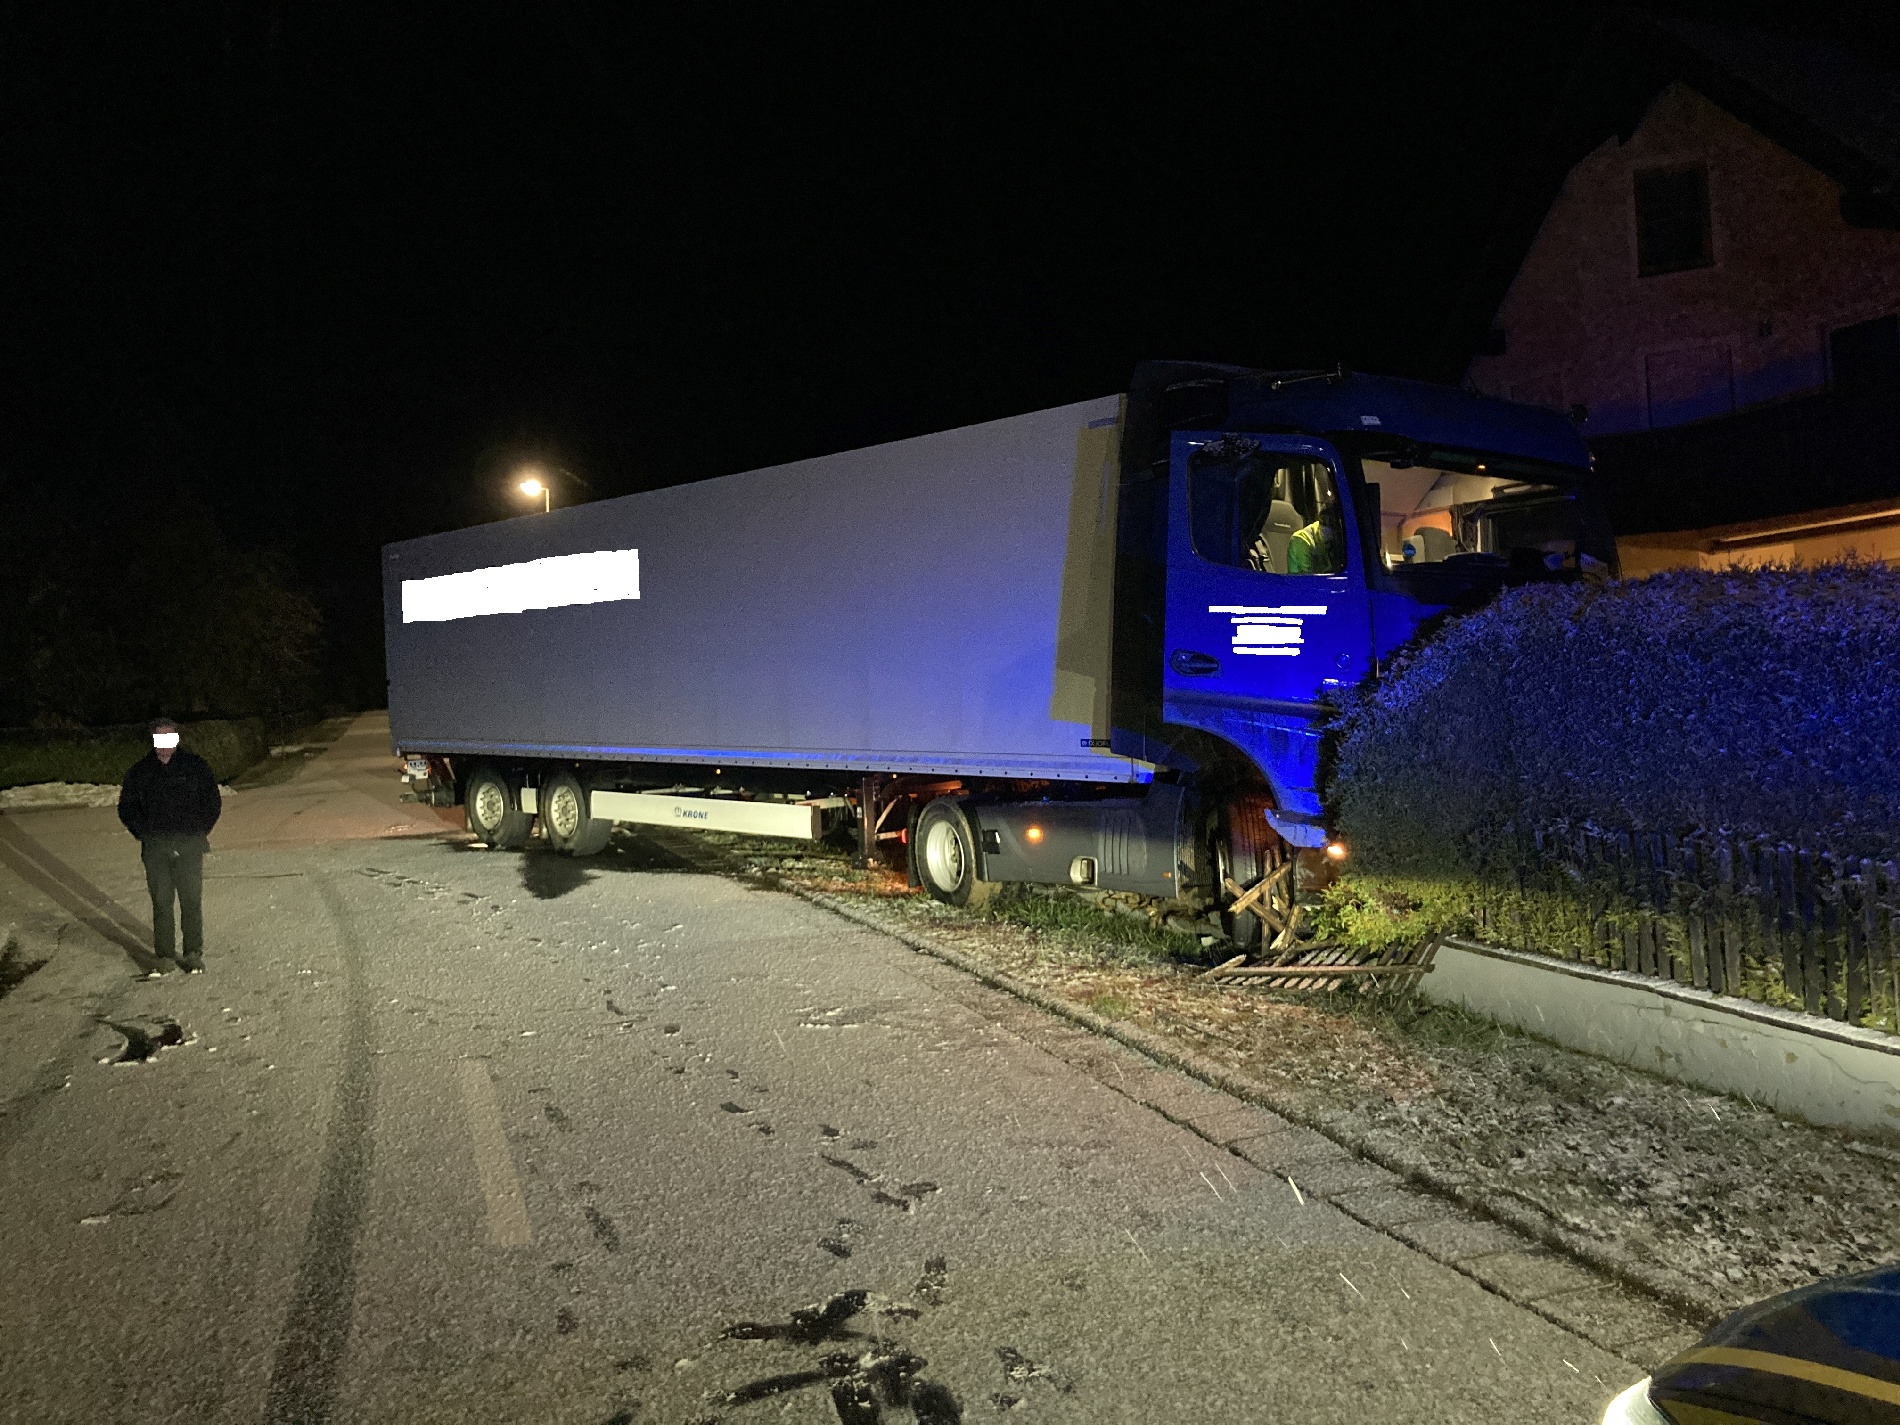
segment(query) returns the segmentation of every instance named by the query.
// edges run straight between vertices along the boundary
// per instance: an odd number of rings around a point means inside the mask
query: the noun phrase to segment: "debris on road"
[[[184,1030],[175,1020],[161,1019],[149,1023],[103,1020],[99,1021],[120,1035],[125,1041],[119,1052],[101,1059],[99,1063],[118,1065],[146,1063],[151,1060],[160,1050],[195,1042],[195,1036],[188,1038]]]

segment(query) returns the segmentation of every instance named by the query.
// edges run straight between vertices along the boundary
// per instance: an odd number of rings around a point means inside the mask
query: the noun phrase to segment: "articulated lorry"
[[[1278,373],[1161,361],[1138,366],[1129,392],[975,426],[397,543],[383,554],[392,743],[418,796],[464,808],[472,833],[491,848],[520,847],[535,829],[559,852],[598,853],[619,822],[810,839],[855,832],[865,856],[885,855],[939,900],[971,905],[1009,882],[1079,887],[1222,930],[1244,946],[1269,922],[1258,886],[1284,897],[1334,855],[1318,780],[1328,698],[1366,678],[1432,619],[1517,583],[1611,573],[1615,555],[1582,440],[1561,414],[1416,382],[1350,373]]]

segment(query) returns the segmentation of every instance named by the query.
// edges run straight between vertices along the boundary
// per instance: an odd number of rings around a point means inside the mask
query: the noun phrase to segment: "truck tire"
[[[968,820],[956,800],[945,797],[929,803],[917,820],[915,864],[921,885],[935,899],[953,906],[975,908],[987,903],[995,894],[996,883],[979,880],[975,840]]]
[[[1216,833],[1215,860],[1223,904],[1228,898],[1224,888],[1229,878],[1245,889],[1278,865],[1278,836],[1265,821],[1266,799],[1249,795],[1236,799],[1226,809]],[[1223,932],[1237,948],[1251,953],[1262,946],[1264,927],[1262,921],[1248,911],[1232,917],[1223,911],[1219,917]]]
[[[590,856],[598,853],[608,845],[612,828],[611,821],[590,817],[588,794],[574,773],[560,772],[548,779],[539,790],[539,811],[544,833],[550,845],[564,854],[572,856]]]
[[[500,772],[490,766],[480,766],[470,775],[465,784],[463,798],[468,829],[491,850],[517,849],[526,843],[530,829],[530,817],[520,810],[518,794]]]

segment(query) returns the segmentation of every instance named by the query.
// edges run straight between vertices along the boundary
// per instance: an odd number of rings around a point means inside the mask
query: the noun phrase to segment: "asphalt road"
[[[369,718],[292,783],[233,797],[207,863],[208,974],[142,983],[131,947],[147,913],[134,847],[105,809],[0,816],[0,912],[53,958],[0,1005],[0,1418],[28,1422],[835,1421],[1118,1420],[1587,1422],[1640,1371],[1114,1092],[1101,1075],[1157,1071],[1114,1044],[1091,1075],[1049,1052],[1020,1002],[800,899],[685,870],[648,843],[587,862],[468,849],[429,811],[401,805],[381,723]],[[173,1020],[186,1040],[136,1064],[109,1063],[128,1038],[101,1020],[152,1033]]]

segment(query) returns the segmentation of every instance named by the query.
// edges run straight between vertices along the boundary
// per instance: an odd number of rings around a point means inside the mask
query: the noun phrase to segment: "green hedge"
[[[1809,570],[1684,571],[1605,585],[1541,585],[1513,590],[1397,658],[1383,680],[1350,696],[1339,720],[1330,793],[1338,827],[1367,868],[1388,872],[1509,870],[1525,838],[1590,826],[1638,832],[1720,831],[1863,856],[1890,857],[1900,848],[1900,576],[1879,565],[1843,565]]]
[[[151,748],[146,723],[80,730],[0,729],[0,788],[51,782],[117,784],[133,764]],[[223,783],[269,754],[264,720],[250,719],[210,720],[180,724],[181,746],[205,758]]]
[[[1645,972],[1699,980],[1695,948],[1719,928],[1740,957],[1713,989],[1869,1023],[1900,1024],[1893,985],[1869,982],[1859,998],[1845,974],[1855,950],[1825,918],[1790,931],[1764,903],[1784,904],[1774,857],[1822,869],[1821,885],[1846,888],[1852,914],[1874,887],[1838,879],[1866,859],[1891,860],[1900,849],[1900,574],[1881,566],[1850,564],[1822,568],[1675,572],[1636,582],[1519,588],[1445,626],[1395,659],[1382,680],[1352,693],[1335,723],[1328,796],[1354,859],[1315,917],[1322,938],[1370,952],[1448,932],[1627,969],[1650,948]]]

